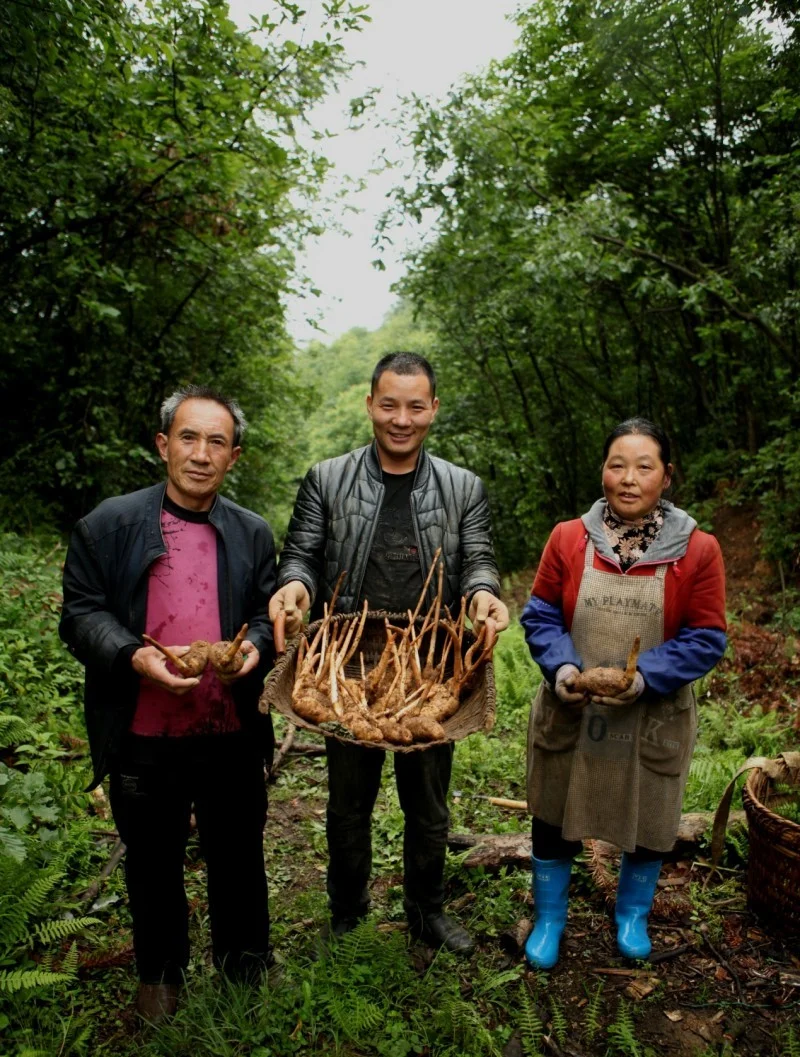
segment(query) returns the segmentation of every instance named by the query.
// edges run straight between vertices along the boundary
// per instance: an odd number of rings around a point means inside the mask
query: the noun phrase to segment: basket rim
[[[756,783],[762,776],[766,778],[767,782],[773,781],[761,767],[756,767],[749,773],[745,782],[744,788],[752,802],[751,809],[766,816],[771,820],[774,820],[774,824],[785,829],[790,832],[797,832],[800,836],[800,823],[794,821],[778,814],[765,805],[756,792],[754,787]],[[745,801],[744,805],[746,813],[749,807]]]
[[[416,741],[409,745],[398,744],[385,741],[375,742],[365,742],[353,737],[348,738],[333,731],[328,731],[298,715],[289,704],[274,700],[268,694],[273,674],[285,671],[286,667],[294,664],[301,637],[305,635],[308,641],[315,634],[324,618],[319,619],[303,626],[301,633],[286,644],[286,652],[278,657],[275,666],[268,675],[260,699],[267,697],[268,708],[273,709],[296,725],[327,738],[333,738],[345,744],[385,751],[405,753],[454,744],[475,733],[489,733],[494,726],[496,715],[496,690],[493,661],[489,659],[483,668],[487,705],[481,726],[461,734],[431,741]],[[367,619],[376,622],[387,619],[392,623],[402,622],[408,625],[408,614],[383,610],[367,610]],[[332,622],[339,623],[362,615],[363,611],[357,612],[336,612],[330,618]],[[475,632],[466,627],[466,634],[474,639]],[[424,618],[421,614],[414,623],[421,624]]]

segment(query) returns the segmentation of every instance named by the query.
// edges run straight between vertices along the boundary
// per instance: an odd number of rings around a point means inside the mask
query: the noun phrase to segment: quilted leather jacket
[[[385,488],[375,443],[315,465],[308,472],[299,490],[278,569],[278,587],[297,579],[307,587],[312,601],[312,619],[322,615],[323,604],[331,599],[336,580],[342,570],[349,571],[337,603],[337,610],[351,613],[357,606]],[[423,574],[427,574],[436,549],[441,547],[445,570],[443,601],[451,606],[465,594],[469,600],[478,589],[499,595],[499,577],[492,546],[489,509],[485,488],[476,474],[421,450],[411,494],[411,513]],[[435,577],[428,590],[431,601],[435,594]]]

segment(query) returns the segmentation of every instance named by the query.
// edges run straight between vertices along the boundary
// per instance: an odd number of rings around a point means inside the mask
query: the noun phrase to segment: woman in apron
[[[527,961],[536,968],[551,968],[557,962],[560,939],[566,923],[571,865],[585,837],[614,843],[623,850],[616,903],[617,944],[622,955],[645,959],[652,949],[646,928],[663,856],[674,845],[696,732],[696,702],[692,683],[716,665],[726,646],[724,565],[718,543],[687,514],[663,498],[672,474],[668,439],[661,429],[644,419],[634,418],[620,424],[607,439],[603,451],[601,499],[581,518],[557,525],[547,543],[522,620],[527,642],[544,678],[533,704],[529,726],[527,793],[532,816],[533,882],[536,922],[525,948]],[[632,686],[618,697],[586,697],[570,688],[578,671],[596,667],[623,668],[637,634],[641,650]]]

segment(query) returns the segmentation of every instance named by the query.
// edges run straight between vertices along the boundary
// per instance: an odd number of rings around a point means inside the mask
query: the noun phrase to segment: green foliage
[[[380,329],[372,333],[360,328],[353,329],[327,346],[314,342],[296,358],[299,377],[305,385],[313,387],[315,393],[314,412],[305,424],[305,440],[310,464],[339,455],[372,441],[372,430],[365,404],[374,367],[382,356],[392,351],[410,351],[430,355],[430,334],[413,321],[410,307],[401,305],[389,315]],[[431,436],[431,449],[436,450],[435,431]]]
[[[447,1057],[481,1057],[500,1054],[498,1043],[484,1021],[483,1006],[486,997],[510,981],[507,974],[486,975],[481,988],[474,998],[465,997],[453,958],[441,954],[420,978],[410,965],[404,939],[398,932],[383,936],[369,920],[335,944],[327,958],[309,965],[306,961],[287,961],[280,982],[273,988],[266,981],[259,994],[206,976],[192,981],[174,1022],[155,1034],[143,1047],[145,1057],[157,1054],[182,1057],[206,1052],[228,1057],[246,1052],[256,1055],[322,1052],[368,1053],[383,1057],[403,1057],[428,1052]]]
[[[725,943],[725,913],[732,903],[741,899],[742,894],[739,879],[731,872],[723,882],[712,888],[708,887],[699,879],[691,883],[689,894],[693,908],[691,917],[695,926],[707,931],[712,941],[716,943]]]
[[[781,402],[787,404],[790,410],[773,423],[778,435],[762,446],[754,456],[745,462],[741,485],[743,495],[757,497],[762,509],[762,544],[765,555],[779,564],[783,583],[797,583],[800,572],[800,505],[797,498],[800,493],[800,429],[797,424],[800,413],[800,383],[796,383],[793,388],[780,392]]]
[[[603,1004],[604,984],[601,980],[595,986],[590,996],[584,1012],[584,1036],[588,1044],[593,1041],[601,1029],[601,1017]]]
[[[54,919],[46,916],[48,911],[52,913],[52,892],[64,876],[58,866],[44,870],[21,865],[10,857],[0,854],[0,991],[11,992],[36,989],[73,980],[77,971],[77,946],[72,944],[57,969],[52,968],[52,955],[37,966],[29,959],[35,945],[52,946],[98,922],[96,918],[87,916],[67,919]],[[17,968],[7,968],[17,962]]]
[[[773,788],[769,803],[770,810],[790,821],[800,824],[800,789],[792,785],[777,783]]]
[[[780,1057],[800,1057],[800,1026],[788,1025],[785,1030],[780,1033],[779,1042],[781,1048],[779,1052]]]
[[[7,532],[0,537],[0,708],[4,714],[16,716],[19,721],[42,721],[46,726],[58,718],[62,730],[64,716],[74,720],[80,713],[80,694],[83,675],[82,668],[67,652],[58,637],[57,626],[61,605],[60,570],[65,552],[59,540],[47,537],[22,537]],[[0,721],[0,743],[19,744],[22,740],[20,726],[14,731],[4,717]],[[68,724],[66,729],[78,730],[77,725]]]
[[[699,735],[692,761],[684,801],[684,811],[715,810],[730,779],[749,756],[760,755],[775,757],[785,749],[791,736],[788,727],[779,714],[755,709],[745,716],[731,705],[721,706],[706,699],[701,699],[699,710]]]
[[[643,1050],[636,1039],[634,1022],[630,1007],[621,997],[615,1017],[607,1029],[607,1033],[611,1052],[620,1057],[644,1057]]]
[[[520,995],[518,1022],[522,1051],[525,1057],[539,1057],[542,1038],[544,1031],[544,1026],[533,996],[524,983],[520,983],[519,997]]]
[[[499,706],[498,723],[501,727],[519,725],[520,713],[527,714],[534,694],[541,680],[540,669],[534,664],[524,637],[524,632],[519,622],[514,622],[499,638],[494,655],[495,679]]]
[[[794,132],[800,107],[797,23],[777,29],[757,5],[701,0],[613,0],[609,3],[549,0],[524,6],[516,16],[519,38],[513,54],[460,84],[442,105],[417,97],[409,102],[404,128],[416,151],[416,177],[398,189],[381,231],[389,239],[394,221],[413,216],[436,233],[408,256],[409,271],[398,287],[431,333],[444,401],[435,427],[438,450],[480,473],[490,489],[498,542],[506,569],[529,565],[555,520],[580,513],[599,493],[598,468],[602,439],[610,426],[636,412],[664,424],[674,440],[677,496],[699,504],[718,493],[720,479],[745,473],[748,488],[763,499],[766,553],[783,562],[790,582],[797,558],[797,359],[800,159]]]
[[[569,1027],[567,1019],[562,1006],[554,995],[549,996],[549,1002],[551,1013],[552,1031],[558,1041],[562,1046],[566,1045]]]
[[[0,517],[16,526],[38,525],[43,519],[70,523],[105,496],[150,483],[159,471],[152,447],[158,403],[173,387],[189,381],[212,383],[237,395],[253,425],[247,459],[230,479],[229,494],[261,508],[283,509],[294,486],[285,435],[299,432],[305,397],[293,380],[291,350],[285,331],[281,296],[304,283],[294,272],[294,251],[313,228],[307,209],[328,163],[300,143],[296,129],[344,69],[342,35],[360,26],[365,9],[348,3],[329,3],[318,40],[294,31],[306,14],[289,0],[275,0],[246,34],[235,28],[224,0],[164,0],[130,5],[118,0],[54,0],[44,5],[10,4],[0,27],[0,216],[0,335],[4,351],[0,382],[8,406],[4,427],[8,454],[0,469]]]

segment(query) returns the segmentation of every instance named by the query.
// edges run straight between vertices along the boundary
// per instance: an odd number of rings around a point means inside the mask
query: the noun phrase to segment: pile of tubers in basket
[[[212,644],[205,640],[197,640],[191,643],[189,650],[181,656],[146,634],[142,635],[144,641],[158,649],[172,664],[180,675],[186,678],[201,676],[209,664],[218,675],[225,676],[234,675],[243,667],[245,656],[241,651],[241,646],[246,636],[248,625],[244,623],[234,640],[223,640]]]
[[[409,625],[400,629],[385,619],[386,643],[377,664],[368,674],[365,670],[363,651],[360,655],[360,678],[347,677],[345,668],[357,652],[367,619],[368,603],[365,599],[362,613],[343,622],[332,622],[336,598],[346,574],[342,573],[320,626],[311,642],[303,635],[298,648],[292,706],[297,715],[316,725],[332,724],[361,742],[403,745],[447,740],[442,723],[457,712],[463,692],[474,684],[476,676],[492,655],[495,641],[489,641],[485,624],[470,647],[463,653],[466,601],[463,597],[458,617],[454,619],[442,602],[444,568],[437,549],[415,612],[408,611]],[[419,628],[415,624],[438,563],[438,585],[436,597]],[[451,650],[453,660],[451,677],[444,678]],[[437,640],[442,648],[436,658]]]

